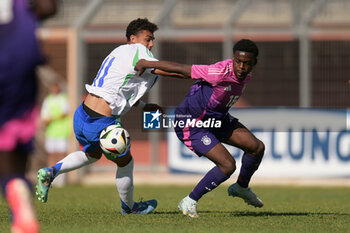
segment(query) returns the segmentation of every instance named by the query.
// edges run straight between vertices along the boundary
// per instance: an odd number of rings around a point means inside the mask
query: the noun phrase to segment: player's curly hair
[[[259,50],[256,44],[252,41],[248,39],[241,39],[234,45],[233,49],[233,53],[235,53],[237,51],[241,51],[253,53],[256,58],[259,54]]]
[[[156,24],[152,23],[146,18],[143,19],[139,18],[132,21],[131,21],[127,27],[126,32],[127,41],[130,41],[130,37],[131,35],[135,35],[139,32],[143,30],[147,30],[153,33],[157,30],[158,30],[158,26]]]

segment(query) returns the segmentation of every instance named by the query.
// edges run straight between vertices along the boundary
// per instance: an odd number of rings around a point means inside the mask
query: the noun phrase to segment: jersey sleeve
[[[136,62],[141,59],[144,59],[150,61],[158,61],[158,59],[154,58],[154,57],[151,51],[143,45],[142,44],[138,44],[138,50],[137,48],[138,58]],[[146,71],[147,73],[152,74],[152,71],[155,69],[153,68],[147,68]],[[134,67],[136,64],[134,60],[134,62]]]
[[[201,80],[205,81],[213,85],[214,87],[220,81],[224,73],[222,71],[221,67],[220,67],[216,64],[212,64],[214,65],[192,65],[191,70],[191,75],[192,79]]]
[[[143,45],[141,44],[139,44],[138,49],[138,54],[139,52],[138,57],[140,59],[138,60],[143,59],[150,61],[158,61],[158,59],[154,58],[154,57],[151,51]]]
[[[1,0],[0,7],[0,25],[4,24],[8,24],[9,23],[13,20],[14,16],[13,3],[14,5],[13,0]]]

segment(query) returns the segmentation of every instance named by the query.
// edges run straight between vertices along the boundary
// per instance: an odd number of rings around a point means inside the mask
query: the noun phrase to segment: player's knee
[[[265,144],[261,141],[259,139],[255,150],[253,154],[253,155],[257,156],[261,158],[264,156],[265,150]]]
[[[90,153],[86,153],[85,152],[86,156],[99,160],[102,156],[102,152],[98,149],[96,149],[96,150]]]
[[[257,153],[261,156],[263,156],[265,151],[265,144],[261,141],[259,139],[259,153]]]
[[[256,147],[253,153],[251,154],[261,157],[263,157],[265,150],[265,146],[263,142],[259,140],[258,139]]]
[[[117,164],[118,167],[123,167],[128,165],[132,159],[132,154],[131,156],[130,150],[127,154],[121,157],[119,157],[113,160],[110,160]]]
[[[229,159],[231,160],[228,160],[222,165],[221,169],[224,174],[229,176],[233,174],[236,169],[236,161],[233,159]]]

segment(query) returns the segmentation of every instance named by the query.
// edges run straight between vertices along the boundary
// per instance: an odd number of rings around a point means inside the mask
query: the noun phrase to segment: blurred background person
[[[64,158],[68,151],[69,139],[71,132],[71,125],[69,115],[69,102],[68,97],[66,92],[62,91],[62,87],[58,81],[53,81],[50,86],[50,92],[44,99],[41,111],[41,118],[43,125],[45,128],[45,148],[48,153],[48,165],[51,166],[55,164],[57,160],[58,161]],[[61,175],[53,183],[53,185],[60,187],[64,186],[66,183],[66,174]]]
[[[31,185],[25,174],[27,165],[28,157],[33,148],[32,144],[36,130],[36,120],[38,119],[39,113],[36,103],[37,90],[36,73],[36,67],[43,61],[36,35],[37,24],[39,20],[44,19],[56,13],[56,0],[0,0],[0,83],[1,87],[0,98],[0,180],[2,192],[9,206],[11,213],[11,231],[15,232],[32,233],[39,232],[39,227],[32,201],[31,192]]]

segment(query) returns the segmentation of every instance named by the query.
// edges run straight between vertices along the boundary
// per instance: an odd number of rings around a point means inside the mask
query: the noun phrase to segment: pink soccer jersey
[[[215,117],[223,116],[238,99],[241,95],[245,86],[251,79],[251,73],[242,81],[236,77],[233,71],[233,63],[231,59],[229,59],[210,65],[192,65],[191,75],[192,79],[200,80],[205,82],[198,82],[192,86],[190,93],[186,98],[188,98],[187,103],[198,107],[206,111],[207,116],[213,115]]]

